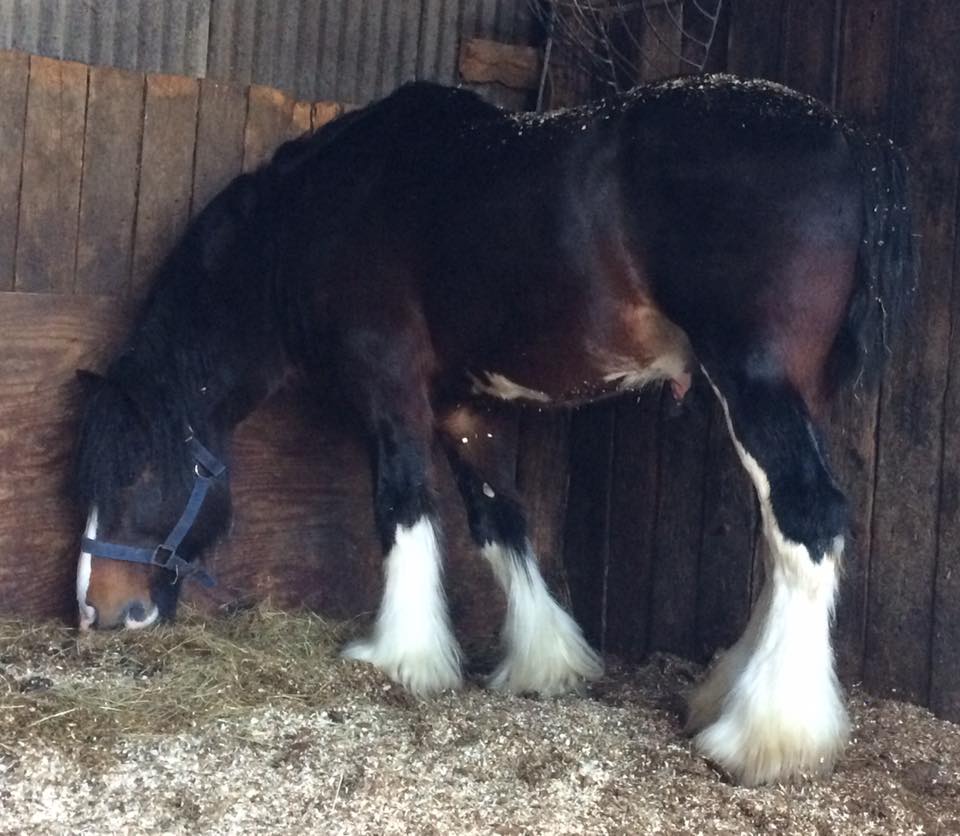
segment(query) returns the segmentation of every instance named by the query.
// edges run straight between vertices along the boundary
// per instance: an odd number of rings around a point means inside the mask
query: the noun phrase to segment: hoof
[[[428,697],[446,690],[459,689],[462,685],[458,648],[453,644],[448,646],[393,652],[382,643],[374,639],[355,641],[346,646],[341,655],[352,660],[370,663],[381,670],[391,679],[401,685],[412,694],[418,697]]]
[[[816,693],[809,693],[803,702],[792,701],[788,709],[781,704],[781,710],[761,692],[750,693],[735,687],[727,697],[718,717],[695,732],[694,744],[700,752],[730,775],[737,784],[748,786],[793,781],[830,772],[849,737],[849,721],[835,681],[831,681]],[[692,716],[687,726],[708,715]]]
[[[603,674],[603,662],[589,645],[574,620],[552,601],[553,609],[549,623],[541,627],[537,635],[532,637],[516,636],[508,644],[507,655],[486,682],[491,689],[517,694],[534,693],[548,698],[582,690],[585,682],[597,679]]]

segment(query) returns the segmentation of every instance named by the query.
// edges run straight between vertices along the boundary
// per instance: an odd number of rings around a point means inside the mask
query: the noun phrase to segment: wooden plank
[[[840,70],[838,103],[842,111],[853,116],[862,127],[878,131],[890,129],[891,94],[897,28],[898,0],[870,0],[866,2],[846,5],[842,28],[842,62]]]
[[[525,409],[520,416],[517,452],[517,486],[523,499],[528,521],[529,535],[541,569],[550,586],[567,605],[570,600],[563,563],[563,523],[566,507],[569,460],[569,414],[564,410],[553,410],[538,412],[532,409]]]
[[[784,34],[782,79],[786,84],[816,97],[826,102],[833,102],[835,94],[839,38],[838,19],[839,5],[838,0],[785,0],[784,16],[782,25]]]
[[[304,606],[336,616],[349,617],[376,608],[379,558],[372,517],[370,473],[361,439],[327,410],[305,409],[301,392],[285,392],[266,404],[239,427],[234,438],[231,471],[233,518],[229,537],[217,546],[209,561],[221,584],[239,597],[260,600],[269,598],[279,606]],[[192,599],[203,598],[199,588],[190,590]]]
[[[249,98],[244,139],[243,171],[252,171],[268,160],[278,145],[289,137],[293,114],[293,100],[278,90],[253,84],[248,91]]]
[[[574,615],[589,641],[596,647],[602,649],[605,638],[606,599],[607,586],[605,577],[608,561],[610,522],[610,508],[615,412],[611,403],[582,407],[571,415],[568,503],[563,536],[564,555]]]
[[[293,109],[291,120],[291,127],[289,133],[291,137],[298,136],[310,131],[312,128],[312,119],[313,107],[311,103],[307,102],[295,102]]]
[[[956,652],[960,642],[960,549],[955,548],[960,539],[960,428],[957,421],[949,418],[960,414],[960,309],[958,287],[960,280],[960,200],[957,202],[954,224],[952,317],[949,374],[944,404],[944,441],[938,527],[938,545],[931,666],[930,706],[937,715],[960,722],[960,661]],[[960,170],[954,175],[960,183]],[[954,84],[960,83],[955,74]]]
[[[136,208],[139,158],[143,126],[144,75],[110,68],[94,67],[90,69],[88,109],[84,143],[84,158],[77,249],[77,272],[75,285],[77,292],[122,295],[129,291],[132,265],[133,233]]]
[[[920,8],[916,18],[904,19],[901,49],[904,55],[896,97],[905,114],[899,127],[914,165],[914,189],[925,193],[917,228],[923,235],[921,253],[921,296],[934,309],[932,318],[919,320],[932,369],[939,371],[943,360],[940,338],[943,318],[952,316],[947,355],[949,372],[940,420],[943,436],[940,462],[941,482],[937,532],[929,701],[934,710],[952,719],[960,719],[960,662],[957,655],[957,639],[960,635],[960,598],[958,594],[957,547],[960,518],[957,501],[960,439],[956,417],[960,395],[957,378],[960,373],[960,341],[958,276],[960,272],[960,168],[958,164],[956,124],[960,124],[960,70],[954,57],[940,50],[949,49],[960,32],[960,9],[955,3]],[[923,604],[922,587],[909,597],[914,606]],[[900,558],[915,562],[905,549]],[[902,353],[920,352],[915,344]],[[931,498],[928,478],[926,498]],[[915,490],[925,487],[919,479]],[[951,159],[949,169],[941,163]]]
[[[539,81],[541,59],[540,50],[533,47],[502,43],[480,38],[469,38],[462,41],[459,57],[459,72],[464,81],[474,83],[497,83],[519,90],[533,90],[537,88]]]
[[[821,422],[829,455],[830,464],[838,483],[847,495],[851,516],[851,535],[847,546],[837,608],[834,644],[839,675],[845,683],[862,681],[867,617],[867,587],[871,554],[877,419],[879,388],[872,391],[851,388],[840,393]],[[890,100],[889,93],[892,77],[893,44],[895,35],[895,0],[877,0],[867,4],[847,4],[842,22],[842,61],[838,71],[837,107],[852,118],[868,133],[889,133]]]
[[[913,320],[916,325],[913,338],[895,343],[881,401],[879,428],[879,455],[874,510],[874,539],[870,573],[864,681],[872,689],[923,703],[928,699],[931,673],[930,649],[937,545],[937,498],[943,444],[944,396],[947,383],[953,252],[956,230],[957,170],[944,171],[939,161],[956,154],[956,126],[960,121],[960,92],[952,53],[960,23],[960,8],[953,4],[919,4],[901,16],[896,86],[895,136],[913,163],[914,218],[919,237],[922,274]]]
[[[195,79],[164,75],[147,75],[143,143],[137,206],[132,283],[133,293],[142,292],[165,256],[182,235],[188,221],[193,180],[193,166],[196,135],[199,86]]]
[[[33,56],[30,60],[30,74],[24,134],[23,168],[18,221],[15,285],[17,290],[70,292],[74,282],[79,202],[83,155],[88,71],[85,65]]]
[[[198,214],[212,197],[221,191],[242,169],[247,102],[246,88],[203,78],[200,82],[200,91],[191,212],[192,217]]]
[[[29,69],[29,57],[26,53],[7,51],[1,51],[0,56],[0,113],[4,114],[0,122],[0,190],[0,205],[5,209],[0,215],[0,290],[13,289],[15,274],[15,257],[22,169]]]
[[[659,474],[656,511],[656,528],[654,548],[656,557],[651,584],[651,648],[674,653],[690,658],[697,656],[696,615],[703,525],[705,465],[709,434],[709,421],[713,395],[705,381],[697,378],[682,407],[675,406],[671,391],[663,391],[659,422]]]
[[[0,419],[6,429],[0,438],[0,484],[17,487],[0,491],[0,608],[4,617],[72,617],[76,606],[71,600],[72,580],[82,519],[66,498],[65,487],[79,405],[79,388],[74,374],[77,368],[101,368],[111,347],[117,344],[127,326],[128,312],[122,302],[104,297],[77,297],[58,294],[0,293],[0,330],[4,335],[4,350],[0,355],[0,379],[5,396],[0,401]]]
[[[729,71],[747,77],[758,77],[775,79],[780,77],[782,38],[781,28],[785,0],[736,0],[736,5],[731,15],[727,59]]]
[[[311,125],[313,130],[317,130],[324,125],[340,116],[344,110],[339,103],[331,102],[324,102],[322,101],[313,103],[312,112]]]
[[[604,571],[606,589],[603,647],[633,660],[641,659],[650,648],[652,576],[657,555],[655,539],[658,480],[658,425],[659,393],[652,390],[641,396],[624,396],[615,405],[615,432],[610,467],[607,562]]]

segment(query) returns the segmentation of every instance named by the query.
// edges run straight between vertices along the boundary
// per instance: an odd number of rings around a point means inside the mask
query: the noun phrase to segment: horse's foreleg
[[[431,459],[433,420],[423,381],[415,378],[418,364],[393,362],[382,365],[353,364],[350,368],[358,402],[369,431],[375,467],[375,518],[384,553],[384,592],[371,637],[349,645],[344,651],[345,656],[374,664],[413,693],[422,696],[461,685],[460,650],[451,628],[442,583],[442,569],[434,495]],[[411,372],[407,380],[393,379],[389,369]],[[369,360],[373,355],[367,350],[362,359]],[[399,350],[402,341],[392,343]]]
[[[830,629],[846,526],[846,505],[827,468],[801,397],[786,383],[719,371],[710,379],[722,403],[737,452],[756,489],[760,503],[766,550],[765,585],[743,636],[723,657],[691,697],[688,725],[700,749],[742,783],[752,786],[830,770],[847,737],[848,720],[834,668]]]
[[[513,475],[498,455],[502,446],[493,416],[462,408],[447,416],[440,426],[460,491],[465,502],[472,538],[489,564],[507,599],[507,610],[501,633],[503,658],[489,680],[490,687],[517,693],[562,694],[578,688],[585,680],[596,678],[602,673],[602,663],[586,641],[574,619],[561,607],[550,593],[542,576],[528,538],[524,511],[513,487]]]

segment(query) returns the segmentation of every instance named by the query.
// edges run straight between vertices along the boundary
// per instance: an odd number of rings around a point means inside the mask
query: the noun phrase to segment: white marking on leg
[[[472,390],[475,394],[484,394],[504,400],[525,400],[541,402],[549,402],[550,398],[546,393],[525,387],[510,380],[501,374],[490,372],[482,372],[482,378],[471,374]]]
[[[346,657],[372,663],[414,694],[422,696],[461,686],[460,651],[450,626],[442,584],[440,553],[434,526],[426,516],[409,528],[397,526],[395,542],[385,560],[385,589],[371,639],[353,642],[342,652]]]
[[[779,527],[772,508],[768,476],[735,436],[726,401],[718,393],[737,452],[755,485],[759,498],[767,550],[766,580],[757,605],[743,636],[718,664],[691,699],[691,726],[698,731],[696,745],[743,784],[752,785],[777,781],[829,770],[846,740],[850,726],[835,672],[830,630],[837,585],[837,568],[844,546],[843,537],[836,537],[829,552],[816,563],[804,546],[786,539]]]
[[[505,656],[490,680],[491,687],[516,693],[534,692],[547,696],[557,695],[577,689],[584,681],[599,677],[603,670],[602,662],[586,641],[577,623],[552,597],[529,550],[520,555],[496,543],[489,543],[482,548],[482,554],[489,562],[507,597],[507,611],[502,633]]]
[[[607,383],[615,383],[619,390],[641,390],[652,382],[666,380],[689,380],[689,374],[686,370],[685,359],[678,355],[663,355],[643,366],[633,358],[607,356],[602,380]]]
[[[76,590],[79,612],[79,628],[84,631],[90,629],[96,618],[96,610],[87,603],[86,599],[90,581],[92,568],[92,555],[87,552],[81,552],[78,563],[76,582]],[[98,523],[98,514],[95,505],[90,511],[84,531],[84,536],[89,539],[96,539]]]

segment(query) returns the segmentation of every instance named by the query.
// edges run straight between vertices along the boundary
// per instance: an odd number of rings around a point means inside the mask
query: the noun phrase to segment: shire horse
[[[207,580],[196,561],[228,522],[230,437],[237,423],[280,384],[289,370],[335,380],[368,439],[375,473],[375,523],[384,554],[385,587],[370,636],[345,648],[346,656],[371,663],[418,696],[461,685],[461,656],[444,603],[435,488],[435,457],[443,450],[465,501],[472,538],[507,596],[502,659],[489,682],[510,692],[563,693],[600,674],[602,665],[570,615],[550,596],[532,552],[522,505],[499,456],[485,398],[570,406],[667,380],[680,398],[696,373],[704,374],[722,406],[733,443],[759,499],[767,554],[765,586],[742,638],[722,656],[690,698],[687,726],[701,752],[745,785],[771,782],[829,769],[848,735],[848,720],[833,663],[830,626],[848,521],[845,497],[831,476],[814,421],[839,385],[873,381],[914,289],[904,163],[888,141],[870,141],[821,103],[776,84],[708,75],[647,86],[589,107],[541,115],[503,112],[467,91],[416,83],[280,148],[268,165],[234,180],[194,221],[163,264],[131,335],[103,376],[93,375],[79,434],[75,471],[76,498],[88,516],[76,580],[81,627],[139,627],[174,615],[180,582],[192,575]]]

